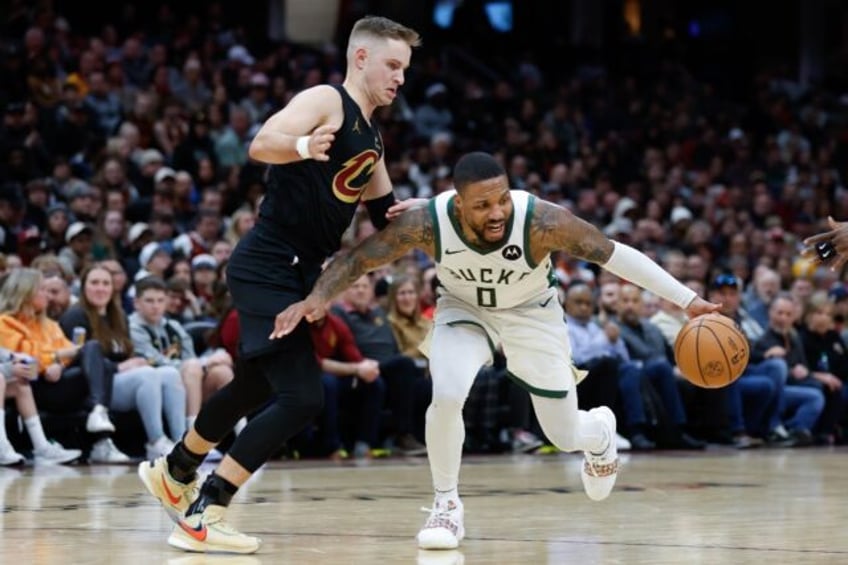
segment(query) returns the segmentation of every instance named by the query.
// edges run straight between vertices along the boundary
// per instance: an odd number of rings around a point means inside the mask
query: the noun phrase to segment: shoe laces
[[[424,527],[426,529],[444,527],[455,534],[458,529],[458,519],[457,515],[460,508],[459,504],[454,501],[446,501],[442,503],[434,502],[433,507],[421,507],[420,511],[425,512],[430,514],[428,519]]]

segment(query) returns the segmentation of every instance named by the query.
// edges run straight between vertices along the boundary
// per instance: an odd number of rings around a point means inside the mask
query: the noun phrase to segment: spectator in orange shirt
[[[86,423],[86,431],[98,436],[91,450],[103,462],[115,463],[128,462],[129,458],[114,447],[110,437],[115,431],[106,407],[110,404],[114,374],[105,366],[101,345],[92,339],[83,345],[76,345],[67,338],[57,322],[47,317],[46,312],[48,299],[41,271],[29,268],[20,268],[9,274],[0,292],[0,347],[35,357],[39,378],[31,384],[37,405],[46,410],[57,412],[72,412],[84,407],[89,411]]]

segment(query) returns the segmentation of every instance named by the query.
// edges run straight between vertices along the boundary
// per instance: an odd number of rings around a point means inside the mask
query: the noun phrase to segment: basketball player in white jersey
[[[416,247],[434,257],[441,285],[432,332],[421,349],[428,349],[434,397],[426,415],[426,441],[436,497],[431,513],[417,538],[421,549],[455,549],[464,535],[462,503],[457,492],[464,434],[462,408],[479,368],[490,361],[493,347],[502,345],[511,377],[531,393],[535,411],[545,433],[560,450],[584,452],[581,476],[586,493],[592,500],[606,499],[613,487],[618,469],[615,416],[607,406],[581,412],[577,407],[576,380],[580,376],[572,364],[567,330],[555,288],[550,253],[562,249],[579,258],[597,263],[618,276],[638,284],[685,309],[689,317],[715,311],[718,305],[704,301],[639,251],[606,238],[598,229],[561,207],[539,199],[524,191],[510,190],[506,172],[490,154],[470,153],[459,160],[453,173],[456,190],[439,194],[426,205],[405,212],[385,229],[362,241],[354,250],[335,259],[323,273],[309,296],[278,314],[272,339],[286,335],[305,317],[308,322],[322,317],[331,299],[365,273],[401,257]]]

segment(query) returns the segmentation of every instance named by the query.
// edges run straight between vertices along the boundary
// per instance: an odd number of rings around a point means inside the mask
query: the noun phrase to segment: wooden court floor
[[[0,564],[162,563],[184,565],[205,563],[238,564],[291,563],[373,564],[400,563],[435,565],[460,564],[766,564],[848,563],[848,448],[738,451],[716,448],[704,452],[625,455],[615,492],[605,502],[592,502],[583,494],[579,476],[579,455],[466,457],[462,475],[467,537],[458,552],[418,552],[413,537],[427,515],[419,509],[432,503],[426,459],[372,461],[367,463],[273,462],[261,470],[236,497],[228,515],[231,522],[244,531],[263,537],[261,552],[247,557],[205,556],[181,553],[165,544],[172,523],[143,491],[133,467],[89,466],[0,469]]]

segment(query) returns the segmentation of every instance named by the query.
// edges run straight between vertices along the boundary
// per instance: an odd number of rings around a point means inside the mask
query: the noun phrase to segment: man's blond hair
[[[421,41],[419,33],[412,29],[387,18],[378,16],[366,16],[356,22],[350,34],[347,50],[347,56],[351,57],[356,48],[360,47],[363,42],[372,39],[394,39],[404,41],[411,47],[416,47],[420,45]]]

